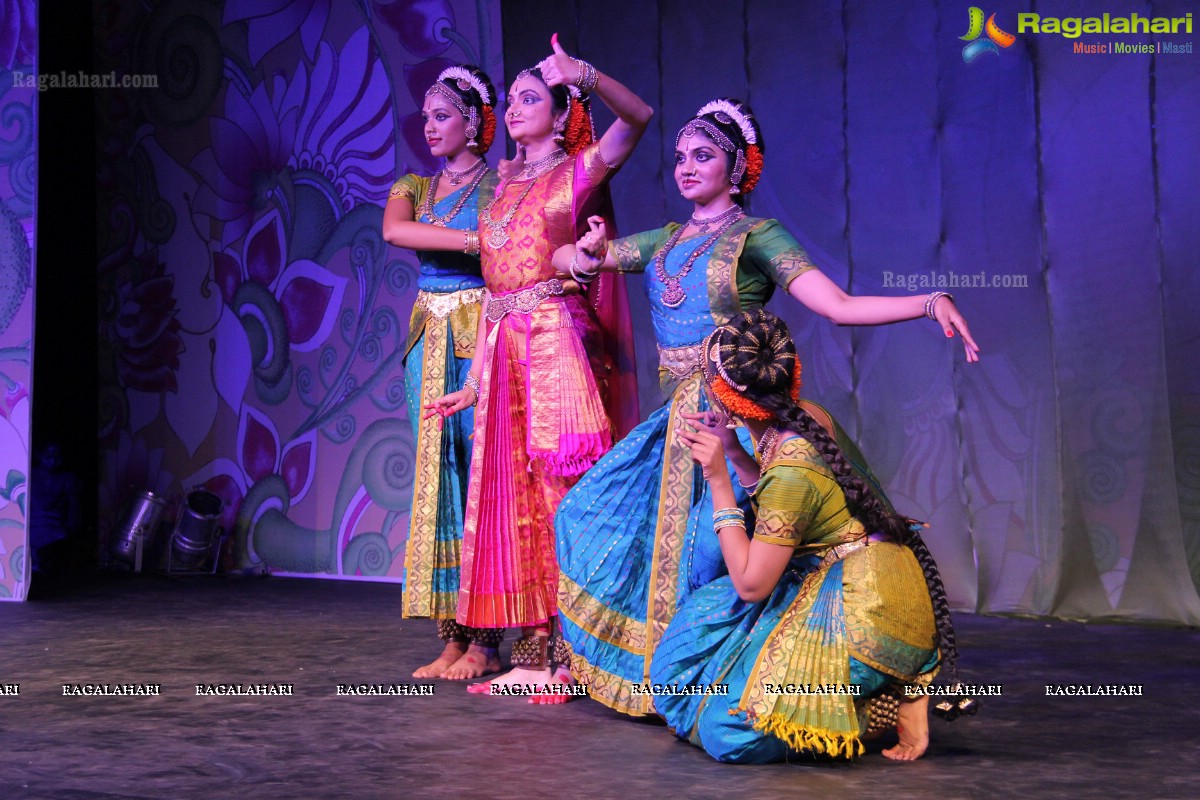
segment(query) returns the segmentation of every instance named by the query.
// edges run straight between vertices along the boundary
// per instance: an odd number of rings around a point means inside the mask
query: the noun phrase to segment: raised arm
[[[624,163],[643,134],[654,112],[652,108],[626,87],[610,76],[579,60],[569,56],[558,43],[557,34],[551,40],[554,53],[540,64],[543,77],[548,86],[570,84],[589,91],[593,97],[598,97],[617,117],[599,139],[600,153],[607,164],[616,167]]]
[[[795,548],[748,538],[744,526],[726,525],[717,528],[721,552],[738,597],[747,602],[757,602],[767,597],[778,583],[794,553]],[[701,428],[694,431],[679,430],[678,435],[682,443],[690,447],[694,461],[700,464],[711,491],[714,512],[737,507],[730,477],[725,465],[725,452],[719,437],[707,430]]]

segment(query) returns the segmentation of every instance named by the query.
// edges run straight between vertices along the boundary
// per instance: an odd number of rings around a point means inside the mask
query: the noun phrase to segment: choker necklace
[[[424,216],[434,225],[440,227],[447,227],[449,222],[458,214],[488,172],[485,164],[484,169],[478,171],[467,188],[461,192],[460,196],[446,215],[438,216],[434,211],[434,204],[440,178],[445,170],[440,171],[433,176],[429,189],[417,210],[417,218]],[[464,176],[469,170],[459,174]],[[455,184],[455,180],[451,179],[451,185]],[[482,159],[478,163],[484,163]]]
[[[696,260],[722,235],[736,222],[743,217],[741,207],[734,205],[731,214],[728,210],[708,221],[712,222],[721,217],[721,222],[702,244],[693,250],[678,273],[671,275],[666,271],[666,260],[669,253],[676,245],[681,237],[686,225],[678,227],[655,257],[655,275],[665,286],[661,299],[662,303],[670,308],[678,308],[686,298],[686,291],[682,288],[681,283],[691,271]]]
[[[713,224],[718,224],[724,221],[731,216],[736,216],[740,212],[740,208],[736,203],[725,210],[709,218],[701,218],[693,214],[690,220],[691,224],[697,228],[699,233],[703,234],[709,232],[709,226]]]
[[[485,163],[484,159],[481,156],[477,161],[467,168],[461,171],[457,171],[450,168],[448,163],[441,171],[448,178],[452,186],[457,186],[464,179]]]
[[[546,155],[525,164],[520,173],[516,176],[514,180],[531,180],[535,179],[545,172],[556,167],[566,159],[567,155],[565,150],[559,148]]]

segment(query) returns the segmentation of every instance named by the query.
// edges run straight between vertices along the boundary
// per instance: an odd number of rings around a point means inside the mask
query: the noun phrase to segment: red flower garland
[[[488,105],[482,105],[482,125],[479,135],[479,146],[478,150],[481,155],[486,153],[490,148],[494,141],[497,125],[497,121],[492,106]]]
[[[739,188],[743,194],[749,194],[760,180],[764,162],[762,151],[757,145],[749,144],[745,150],[746,165],[744,175]]]
[[[572,98],[564,132],[564,148],[568,154],[574,156],[592,143],[594,133],[589,110],[586,101],[581,98]]]

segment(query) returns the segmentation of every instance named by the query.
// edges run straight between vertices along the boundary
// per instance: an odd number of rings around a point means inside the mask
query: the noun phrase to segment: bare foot
[[[558,666],[549,680],[548,685],[529,698],[528,703],[533,704],[548,705],[565,704],[576,696],[568,691],[558,691],[556,687],[574,687],[578,685],[568,669],[563,666]]]
[[[446,669],[455,664],[467,651],[467,643],[448,639],[440,656],[434,661],[414,671],[413,678],[437,678],[442,677]]]
[[[473,694],[517,694],[527,687],[530,694],[535,688],[548,684],[552,678],[549,668],[533,669],[518,667],[490,681],[472,684],[467,687],[467,691]],[[494,690],[502,687],[502,691]]]
[[[925,695],[913,700],[902,700],[899,707],[899,716],[896,728],[900,740],[895,747],[883,750],[882,754],[887,758],[899,761],[915,761],[925,753],[929,742],[928,709],[929,698]]]
[[[501,671],[501,664],[497,649],[472,644],[454,664],[443,672],[442,677],[452,680],[471,680],[492,673]]]

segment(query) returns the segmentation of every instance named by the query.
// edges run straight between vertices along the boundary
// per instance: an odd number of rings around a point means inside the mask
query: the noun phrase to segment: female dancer
[[[740,314],[707,337],[701,350],[704,381],[718,411],[677,435],[701,467],[716,506],[712,521],[729,574],[695,591],[679,608],[658,646],[650,670],[651,681],[671,687],[720,687],[724,694],[660,696],[656,706],[674,732],[723,761],[753,763],[782,760],[799,751],[849,758],[862,754],[861,736],[869,729],[869,699],[889,687],[928,685],[940,660],[931,592],[941,588],[925,546],[850,465],[834,440],[799,403],[800,363],[784,322],[762,309]],[[724,448],[741,449],[740,442],[723,427],[729,415],[741,421],[755,438],[758,465],[751,472],[736,458],[738,479],[755,485],[753,538],[747,538],[745,514],[736,504]],[[899,745],[883,752],[889,759],[912,760],[923,754],[928,742],[927,696],[899,702]]]
[[[498,685],[543,684],[550,678],[547,655],[551,619],[555,616],[558,581],[553,528],[554,512],[567,489],[612,446],[611,414],[602,402],[614,376],[590,302],[557,279],[551,257],[559,247],[576,239],[603,198],[606,183],[632,151],[653,111],[625,87],[585,62],[570,58],[553,40],[554,54],[534,69],[521,72],[510,88],[505,123],[524,156],[514,177],[503,182],[494,199],[481,212],[482,273],[488,290],[474,361],[463,388],[429,404],[430,416],[454,414],[478,402],[465,525],[458,622],[484,628],[522,626],[524,638],[513,646],[513,671],[473,691],[488,692]],[[567,85],[601,99],[618,117],[595,143],[583,97],[573,97]],[[609,409],[630,398],[608,392]]]
[[[604,225],[596,219],[578,244],[555,254],[559,267],[585,279],[597,269],[644,272],[659,349],[661,387],[670,400],[626,437],[580,481],[561,503],[556,521],[560,579],[560,619],[564,636],[572,651],[571,670],[594,699],[632,716],[654,713],[654,697],[637,691],[647,678],[653,652],[676,608],[689,592],[717,577],[723,568],[711,529],[712,502],[707,485],[698,480],[690,453],[676,443],[675,434],[690,416],[708,409],[701,388],[699,344],[707,333],[742,310],[764,306],[777,284],[812,310],[840,324],[881,324],[929,315],[951,336],[960,331],[969,361],[978,360],[978,350],[961,315],[945,293],[906,297],[850,297],[812,265],[806,253],[776,221],[745,216],[740,204],[761,176],[764,149],[761,131],[749,108],[735,100],[719,99],[707,104],[679,130],[675,151],[675,180],[682,195],[695,204],[690,221],[624,238],[606,246]]]
[[[382,234],[391,245],[416,249],[420,264],[417,299],[413,308],[406,349],[405,375],[408,415],[414,426],[416,461],[410,528],[406,550],[403,618],[436,618],[445,649],[435,661],[416,670],[413,677],[467,679],[500,669],[497,649],[503,629],[462,627],[455,620],[458,600],[460,553],[473,415],[466,412],[443,426],[421,418],[421,407],[461,385],[470,367],[484,292],[478,257],[478,213],[481,203],[492,198],[497,178],[483,158],[496,136],[495,89],[485,73],[471,65],[445,68],[426,93],[422,114],[425,136],[432,155],[445,158],[445,166],[430,178],[409,174],[395,181],[385,210]],[[442,252],[447,240],[461,252]]]

